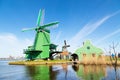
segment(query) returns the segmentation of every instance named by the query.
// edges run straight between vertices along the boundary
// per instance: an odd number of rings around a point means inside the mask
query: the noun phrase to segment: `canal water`
[[[8,61],[0,61],[0,80],[120,80],[120,68],[118,67],[117,67],[115,72],[115,68],[112,66],[101,66],[99,65],[100,66],[93,65],[89,66],[91,65],[69,65],[65,64],[59,65],[40,65],[32,66],[16,65],[8,65]]]

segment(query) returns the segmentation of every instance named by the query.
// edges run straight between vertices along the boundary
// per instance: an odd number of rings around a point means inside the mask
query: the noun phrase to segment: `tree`
[[[109,53],[111,56],[110,55],[111,64],[113,65],[115,72],[115,80],[118,80],[117,73],[117,66],[118,58],[117,54],[118,52],[116,50],[117,46],[118,48],[118,43],[114,44],[116,43],[112,42],[112,45],[109,45]],[[114,57],[113,55],[114,52]],[[113,53],[112,54],[112,52],[113,52]]]

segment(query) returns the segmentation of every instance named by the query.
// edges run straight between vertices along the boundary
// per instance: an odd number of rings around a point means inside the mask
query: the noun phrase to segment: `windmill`
[[[64,46],[62,46],[62,51],[67,51],[67,47],[70,47],[70,45],[67,45],[66,40],[64,40]]]
[[[34,28],[24,29],[21,31],[25,32],[23,31],[35,30],[36,31],[36,35],[33,46],[29,46],[28,49],[25,49],[24,52],[26,54],[26,58],[31,60],[34,59],[44,59],[49,57],[50,42],[50,30],[47,29],[47,28],[58,24],[60,22],[54,22],[46,24],[43,25],[42,22],[43,24],[44,14],[44,9],[43,9],[39,11],[37,22],[37,26]]]
[[[62,53],[61,54],[62,58],[66,57],[66,59],[69,54],[67,48],[68,47],[70,47],[70,45],[67,45],[66,40],[64,40],[64,46],[62,46]]]

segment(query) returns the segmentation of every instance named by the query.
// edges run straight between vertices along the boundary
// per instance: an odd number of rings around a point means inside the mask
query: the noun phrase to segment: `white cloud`
[[[57,50],[60,50],[61,52],[62,48],[63,42],[60,37],[61,37],[62,31],[58,31],[56,34],[52,34],[51,32],[51,43],[53,43],[57,45],[58,45]]]
[[[11,33],[6,33],[4,34],[0,34],[0,57],[7,57],[11,55],[11,56],[15,56],[15,57],[19,56],[23,56],[24,54],[23,53],[23,49],[26,48],[27,48],[27,46],[32,44],[32,41],[28,39],[20,39],[17,37],[15,37],[17,36]]]
[[[119,12],[120,14],[120,11],[118,11],[110,15],[106,16],[99,20],[95,22],[90,22],[83,27],[73,38],[70,38],[72,39],[68,42],[71,43],[72,47],[71,46],[70,50],[73,51],[78,47],[80,42],[81,41],[87,36],[92,33],[106,21],[110,18],[118,14]],[[111,33],[111,35],[112,35],[112,34]],[[74,49],[74,50],[73,50],[73,49]]]
[[[86,36],[90,34],[94,31],[102,24],[109,18],[111,17],[109,16],[107,16],[105,17],[100,20],[96,22],[92,23],[91,22],[87,24],[74,36],[71,40],[72,41],[76,41],[74,42],[78,41]]]
[[[87,24],[74,36],[69,42],[70,44],[71,42],[72,48],[71,46],[71,50],[76,49],[81,40],[82,39],[87,36],[93,32],[99,27],[100,27],[101,23],[102,24],[112,16],[107,16],[98,21],[93,23],[91,22]]]
[[[60,37],[62,33],[62,31],[59,31],[54,40],[55,42],[59,41]]]
[[[119,29],[115,31],[99,39],[96,43],[97,44],[103,41],[104,40],[109,38],[115,35],[116,34],[120,33],[120,29]]]

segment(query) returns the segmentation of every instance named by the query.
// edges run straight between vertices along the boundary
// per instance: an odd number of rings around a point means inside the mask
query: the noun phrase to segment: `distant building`
[[[83,46],[77,49],[75,52],[78,56],[78,59],[81,60],[82,60],[83,56],[88,56],[86,57],[94,56],[98,56],[103,54],[103,50],[92,45],[92,43],[88,40],[84,42],[83,41]]]

